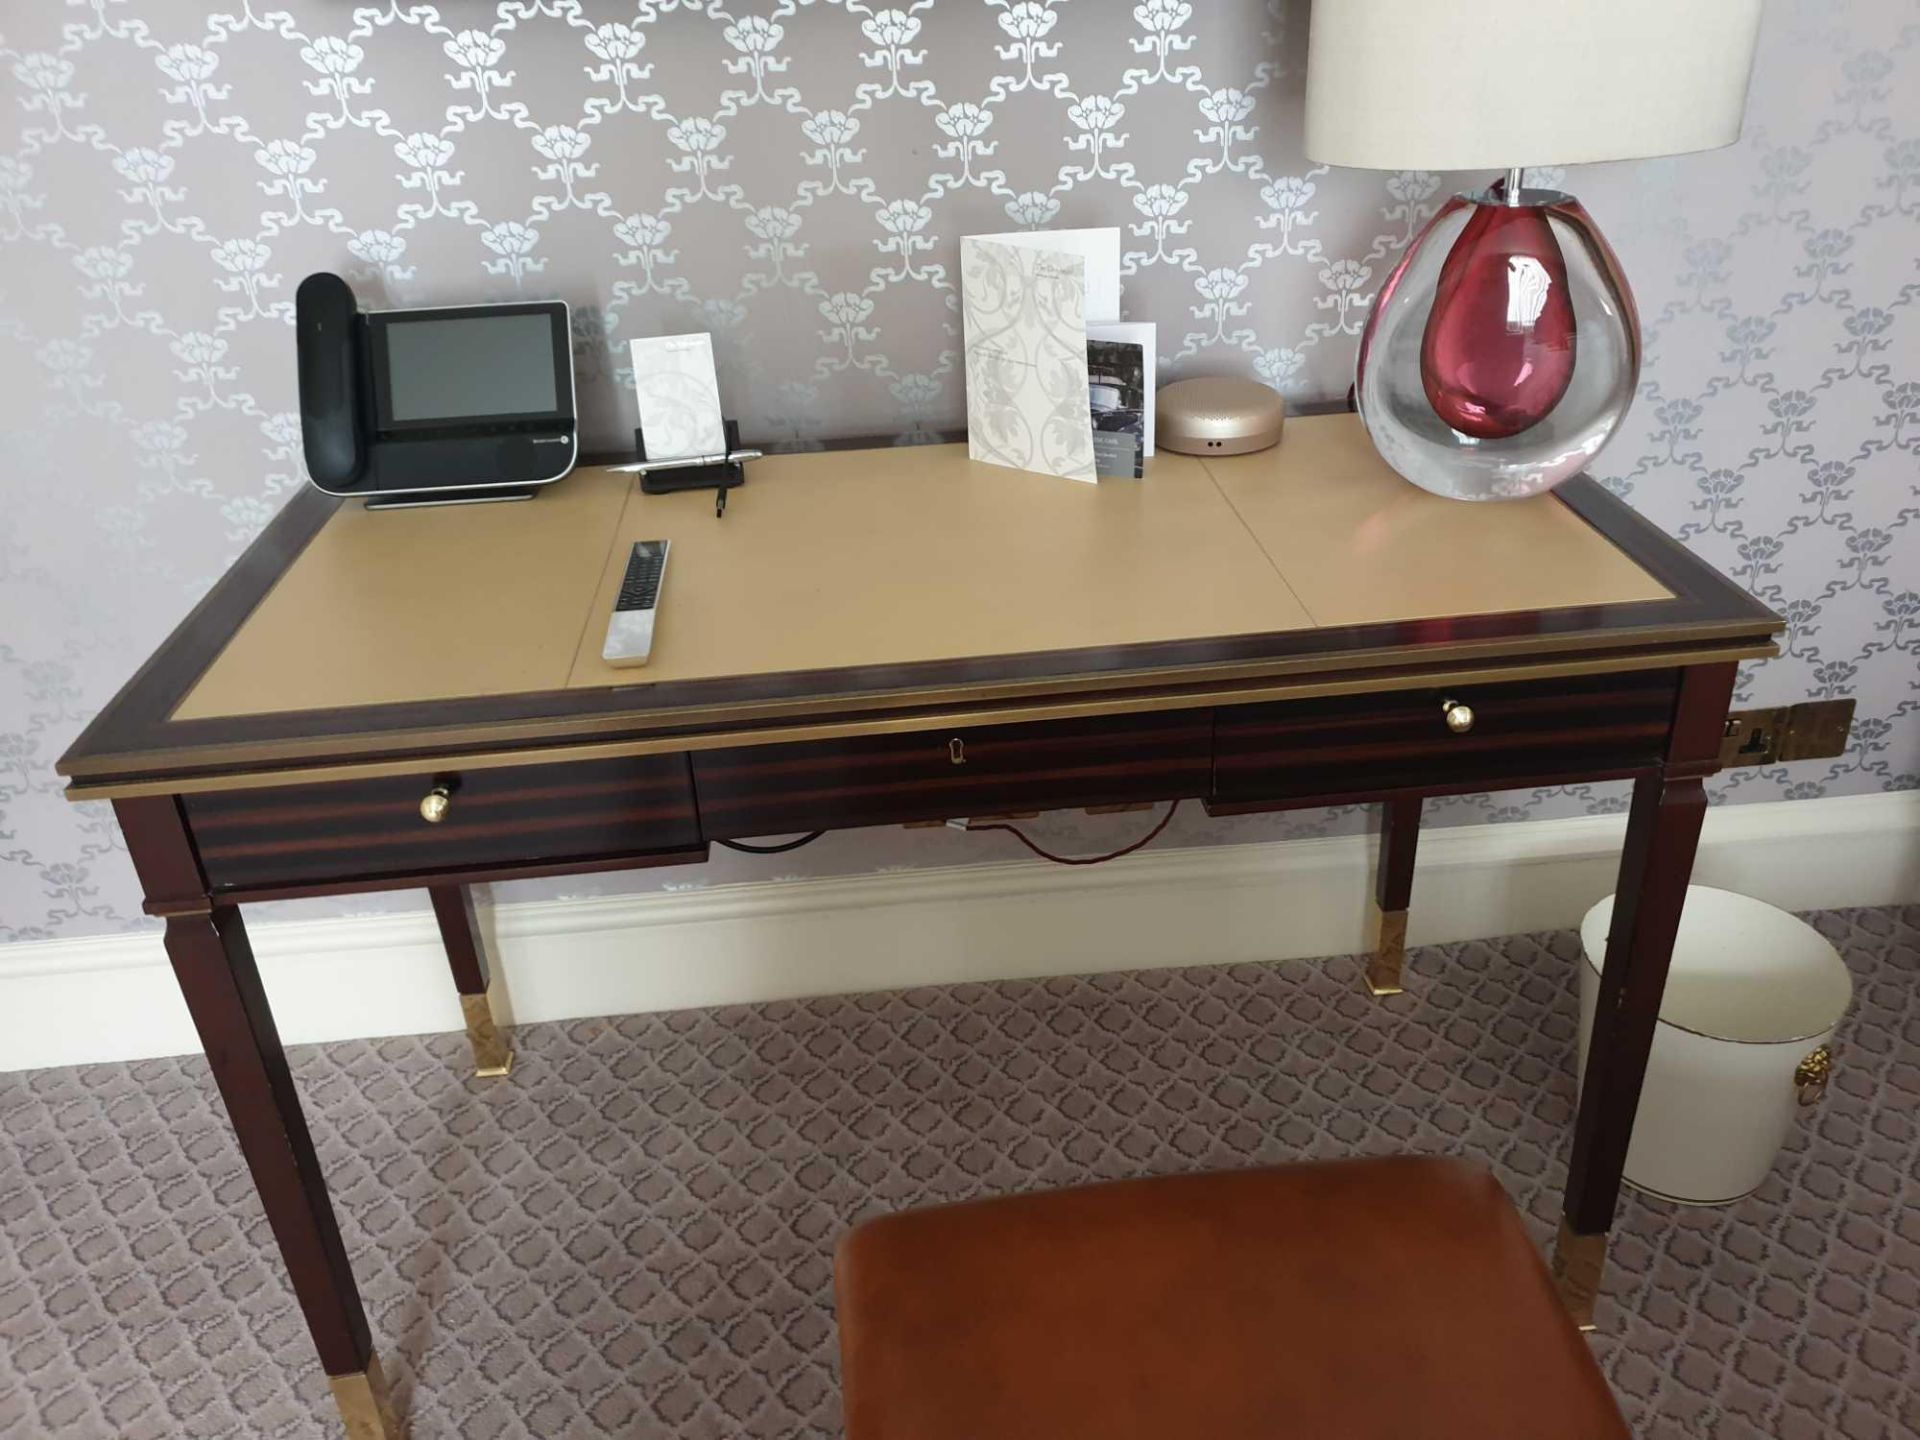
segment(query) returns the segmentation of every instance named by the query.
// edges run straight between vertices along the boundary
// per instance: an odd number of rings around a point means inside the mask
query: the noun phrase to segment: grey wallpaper
[[[1250,371],[1298,397],[1343,393],[1368,303],[1408,236],[1449,191],[1483,178],[1311,168],[1297,149],[1306,6],[1298,0],[929,0],[889,7],[835,0],[723,5],[686,0],[369,5],[20,0],[0,16],[0,227],[0,942],[137,925],[135,882],[105,810],[65,804],[50,766],[69,738],[300,482],[290,320],[292,289],[311,269],[342,269],[370,302],[408,304],[556,294],[573,301],[588,433],[612,443],[633,423],[617,360],[628,336],[701,327],[714,332],[727,398],[750,434],[823,435],[953,425],[961,416],[955,276],[960,235],[1014,226],[1123,225],[1127,317],[1159,322],[1162,375]],[[1781,0],[1769,7],[1745,140],[1716,153],[1543,176],[1578,191],[1619,248],[1644,313],[1649,357],[1636,410],[1599,467],[1609,484],[1791,618],[1788,654],[1744,678],[1754,701],[1854,693],[1862,703],[1852,751],[1839,763],[1735,773],[1716,786],[1720,800],[1795,798],[1913,787],[1920,768],[1920,267],[1920,7],[1911,0]],[[1014,858],[1007,836],[880,830],[841,835],[776,861],[724,856],[708,868],[608,883],[670,885]],[[1620,793],[1586,789],[1470,798],[1433,807],[1439,824],[1621,809]],[[1223,823],[1183,815],[1162,843],[1193,844],[1357,828],[1366,818],[1351,811]],[[1143,818],[1061,815],[1037,826],[1055,844],[1093,848],[1126,838]],[[1514,124],[1524,121],[1537,76],[1516,80]]]

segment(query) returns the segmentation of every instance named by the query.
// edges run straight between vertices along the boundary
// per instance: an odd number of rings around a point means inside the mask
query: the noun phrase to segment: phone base
[[[399,509],[533,499],[538,487],[512,488],[485,487],[470,489],[447,489],[399,494],[390,497],[370,496],[363,502],[367,510]]]

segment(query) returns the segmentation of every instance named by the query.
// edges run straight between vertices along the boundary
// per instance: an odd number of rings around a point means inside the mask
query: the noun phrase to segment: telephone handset
[[[312,483],[329,494],[366,497],[369,506],[430,504],[481,499],[523,498],[569,472],[578,455],[569,309],[563,302],[520,302],[361,313],[350,285],[337,275],[319,272],[302,280],[295,297],[299,395],[304,457]]]
[[[327,272],[308,276],[297,289],[295,301],[298,344],[298,374],[303,447],[309,472],[315,484],[325,491],[348,486],[361,477],[366,465],[366,444],[359,425],[362,402],[360,386],[361,321],[353,292],[343,279]]]

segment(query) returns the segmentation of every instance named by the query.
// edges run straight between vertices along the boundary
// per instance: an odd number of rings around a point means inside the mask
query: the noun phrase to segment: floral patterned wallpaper
[[[51,765],[68,740],[301,481],[290,326],[293,287],[311,269],[343,270],[370,304],[454,303],[524,293],[572,300],[588,438],[615,445],[633,423],[617,360],[629,335],[711,329],[730,403],[751,435],[825,435],[952,426],[961,415],[955,273],[960,235],[1010,226],[1122,225],[1127,316],[1160,323],[1162,373],[1250,372],[1299,397],[1343,394],[1369,301],[1408,237],[1447,193],[1487,177],[1326,170],[1298,154],[1306,7],[1302,0],[914,0],[910,3],[508,0],[492,5],[39,0],[0,13],[0,765],[0,941],[78,935],[139,924],[137,888],[107,811],[65,803]],[[1724,152],[1533,177],[1577,190],[1616,243],[1642,303],[1649,357],[1636,410],[1598,468],[1608,484],[1790,618],[1786,655],[1744,677],[1752,702],[1852,693],[1861,703],[1852,751],[1835,763],[1736,772],[1716,783],[1718,800],[1797,798],[1913,787],[1920,774],[1920,6],[1909,0],[1779,0],[1769,6],[1745,139]],[[723,855],[707,868],[604,883],[673,885],[1014,858],[1006,836],[876,830],[837,835],[778,861]],[[1437,802],[1436,824],[1617,810],[1621,793],[1583,787]],[[1186,813],[1161,843],[1195,844],[1356,829],[1367,817],[1352,810],[1214,823]],[[1143,818],[1068,815],[1037,824],[1051,843],[1093,849],[1127,838]]]

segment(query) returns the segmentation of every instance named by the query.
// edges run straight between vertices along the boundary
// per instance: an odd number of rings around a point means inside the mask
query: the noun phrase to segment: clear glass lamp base
[[[1518,499],[1544,492],[1586,468],[1615,432],[1635,393],[1640,360],[1639,331],[1633,299],[1610,247],[1579,203],[1558,191],[1495,188],[1485,193],[1454,196],[1415,239],[1377,296],[1360,342],[1356,389],[1357,409],[1377,450],[1399,474],[1435,494],[1470,500]]]

